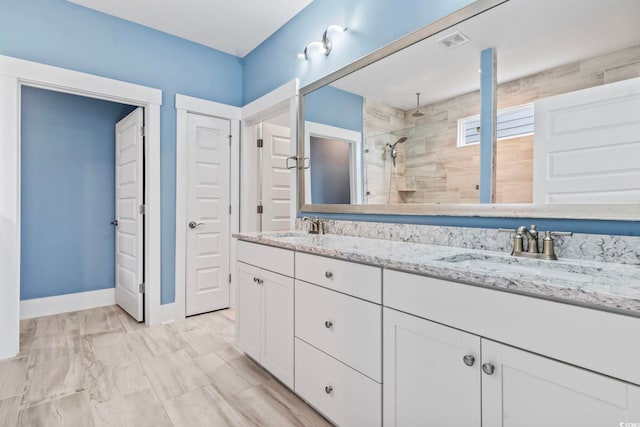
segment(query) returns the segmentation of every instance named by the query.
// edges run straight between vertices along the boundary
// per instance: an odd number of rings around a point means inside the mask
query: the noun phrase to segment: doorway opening
[[[20,118],[20,211],[21,233],[20,294],[22,318],[63,312],[103,305],[116,302],[138,321],[144,321],[143,296],[139,284],[144,282],[144,218],[139,207],[144,205],[143,116],[142,107],[23,85],[20,90],[21,109]],[[34,307],[47,303],[47,311],[39,313]],[[82,304],[76,307],[73,302],[82,299]]]

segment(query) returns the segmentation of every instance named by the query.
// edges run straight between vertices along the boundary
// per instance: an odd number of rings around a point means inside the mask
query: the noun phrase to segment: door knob
[[[194,229],[198,227],[199,226],[204,225],[204,223],[197,223],[194,221],[192,221],[188,223],[189,228]]]

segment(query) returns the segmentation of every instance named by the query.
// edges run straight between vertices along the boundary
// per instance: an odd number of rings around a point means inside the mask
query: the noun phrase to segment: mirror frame
[[[339,79],[442,31],[509,1],[518,0],[478,0],[405,36],[384,46],[373,52],[314,82],[300,88],[298,95],[298,158],[297,176],[298,212],[399,215],[478,217],[539,218],[608,220],[636,221],[640,219],[640,203],[576,204],[496,204],[492,203],[460,204],[430,203],[424,204],[311,204],[305,204],[305,171],[300,165],[304,164],[304,121],[304,96]]]

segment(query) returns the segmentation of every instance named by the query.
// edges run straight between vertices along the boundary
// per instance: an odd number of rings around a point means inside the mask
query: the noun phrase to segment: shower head
[[[411,115],[414,117],[420,117],[424,116],[424,112],[423,114],[419,109],[419,103],[420,93],[416,93],[417,98],[417,102],[416,111]]]

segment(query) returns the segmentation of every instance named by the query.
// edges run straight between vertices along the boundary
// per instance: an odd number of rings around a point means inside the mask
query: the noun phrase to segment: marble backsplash
[[[492,229],[389,223],[325,220],[325,233],[359,237],[390,240],[474,249],[482,249],[510,253],[512,249],[513,235]],[[636,265],[640,265],[640,237],[630,236],[590,234],[576,233],[569,237],[559,236],[554,237],[556,254],[560,258],[575,259]],[[306,225],[302,225],[300,219],[296,219],[296,229],[306,229]]]

